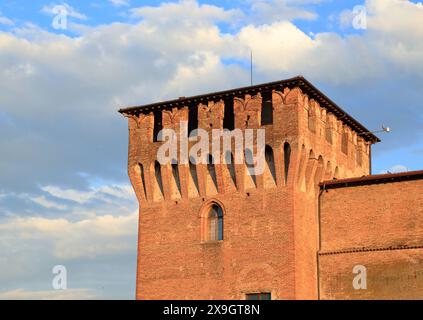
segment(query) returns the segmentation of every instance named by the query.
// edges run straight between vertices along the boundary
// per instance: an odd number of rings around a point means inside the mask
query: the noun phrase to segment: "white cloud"
[[[99,298],[98,294],[94,291],[90,289],[73,289],[61,290],[39,291],[30,291],[22,289],[17,289],[9,291],[0,292],[0,300],[91,300]]]
[[[29,78],[35,73],[35,69],[31,63],[22,63],[20,64],[14,65],[10,67],[3,70],[3,73],[8,77],[16,79]]]
[[[44,13],[53,16],[57,15],[59,13],[58,9],[59,7],[64,9],[67,15],[67,16],[72,17],[79,20],[86,20],[88,19],[86,15],[82,13],[78,12],[78,11],[68,4],[63,2],[63,3],[58,4],[54,3],[44,6],[40,11]]]
[[[138,213],[136,209],[137,204],[129,185],[115,185],[104,184],[87,191],[88,195],[78,194],[73,188],[63,191],[66,198],[81,200],[73,205],[69,204],[69,200],[51,195],[32,196],[28,194],[0,193],[1,205],[6,204],[13,199],[29,203],[34,202],[46,208],[42,210],[36,207],[36,211],[14,212],[13,207],[8,209],[9,213],[0,219],[0,281],[4,292],[0,293],[0,299],[83,299],[115,297],[129,298],[133,297],[132,288],[133,284],[131,274],[135,269],[137,241]],[[67,290],[63,292],[49,291],[53,276],[51,272],[53,266],[60,264],[67,266],[70,285],[69,289],[88,286],[89,290]],[[61,196],[62,188],[51,188]],[[110,286],[119,288],[120,292],[115,292]],[[5,212],[0,205],[1,213]],[[127,278],[131,278],[129,283]]]
[[[297,63],[306,59],[308,55],[316,46],[316,42],[290,22],[278,22],[270,25],[254,26],[244,26],[237,36],[237,41],[244,46],[253,48],[254,53],[255,67],[265,72],[275,70],[285,71],[290,70],[293,72],[298,68]]]
[[[67,260],[81,258],[95,259],[101,256],[108,255],[122,254],[132,250],[136,250],[136,244],[129,241],[137,234],[137,218],[138,214],[136,212],[128,215],[114,216],[109,215],[103,216],[96,216],[82,220],[76,221],[71,221],[63,218],[59,219],[52,219],[37,217],[17,217],[8,219],[0,224],[0,243],[8,243],[11,247],[15,247],[14,242],[29,245],[36,245],[35,242],[42,243],[46,243],[48,247],[52,248],[51,254],[57,258]]]
[[[251,6],[251,22],[255,24],[269,24],[280,21],[291,21],[296,19],[303,20],[315,20],[318,16],[316,12],[304,9],[302,6],[305,4],[315,3],[314,4],[322,2],[322,0],[304,0],[300,1],[292,0],[250,0]]]
[[[67,208],[67,206],[63,205],[61,205],[53,201],[48,200],[45,196],[40,196],[36,197],[33,197],[31,200],[36,203],[48,209],[54,209],[63,210]]]
[[[130,4],[130,0],[109,0],[109,2],[113,5],[117,7],[125,6],[129,6]]]
[[[118,198],[130,200],[134,200],[134,193],[132,188],[128,185],[106,185],[96,188],[92,187],[89,191],[83,191],[72,189],[63,189],[59,187],[53,186],[47,186],[40,188],[44,191],[57,198],[76,202],[80,204],[84,204],[92,200],[99,200],[108,202],[114,199],[108,199],[107,195],[108,196],[113,196]]]
[[[339,24],[342,29],[351,28],[352,26],[353,20],[355,16],[353,12],[353,10],[345,9],[339,14],[338,21]]]
[[[13,26],[14,24],[14,22],[10,19],[3,15],[1,11],[0,12],[0,25]]]
[[[147,21],[149,25],[177,25],[180,27],[184,26],[189,27],[210,25],[215,22],[221,21],[232,22],[243,16],[241,10],[233,9],[227,10],[213,5],[203,4],[200,5],[196,0],[181,0],[178,2],[167,2],[163,3],[158,7],[145,6],[131,9],[132,17],[135,18],[142,18]]]
[[[47,187],[42,187],[42,190],[57,198],[74,201],[75,202],[82,204],[86,203],[94,197],[96,193],[95,191],[82,191],[71,189],[64,190],[58,187],[54,186],[45,186]]]

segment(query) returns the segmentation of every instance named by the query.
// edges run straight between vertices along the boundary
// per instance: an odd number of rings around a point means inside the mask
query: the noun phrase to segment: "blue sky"
[[[382,142],[374,147],[373,173],[423,169],[423,121],[422,117],[423,85],[423,5],[417,1],[395,0],[344,1],[319,0],[175,1],[44,1],[2,0],[0,6],[0,239],[0,298],[66,298],[133,299],[135,285],[137,204],[126,175],[127,123],[116,111],[119,107],[247,85],[249,81],[249,51],[254,50],[256,83],[278,80],[302,74],[369,129],[378,130],[383,124],[392,128],[391,134],[381,134]],[[53,292],[51,286],[53,265],[65,265],[68,269],[69,289],[64,292]],[[66,30],[57,30],[51,25],[55,16],[51,9],[57,5],[66,6],[69,13]],[[363,29],[353,28],[353,7],[363,4],[367,10],[367,27]]]

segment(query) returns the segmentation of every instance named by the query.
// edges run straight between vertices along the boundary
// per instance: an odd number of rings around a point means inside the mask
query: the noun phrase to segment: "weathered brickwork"
[[[339,250],[357,241],[349,231],[339,237],[346,239],[337,241],[336,225],[331,226],[331,219],[342,221],[341,217],[321,216],[321,226],[329,225],[319,235],[319,183],[326,180],[365,176],[370,174],[370,149],[376,138],[330,102],[302,77],[292,81],[247,88],[146,106],[120,110],[129,120],[128,174],[139,202],[139,228],[137,284],[137,299],[244,299],[247,293],[270,292],[273,299],[317,299],[319,295],[319,273],[317,261],[320,239],[324,238],[328,250]],[[233,129],[265,129],[267,150],[270,150],[264,173],[253,177],[248,175],[245,164],[226,165],[222,155],[221,163],[213,166],[182,164],[179,158],[177,164],[162,166],[156,162],[158,150],[164,142],[153,142],[158,123],[164,128],[171,128],[180,133],[180,121],[188,121],[190,128],[201,128],[209,132],[213,129],[224,129],[232,111]],[[206,220],[207,212],[213,204],[219,205],[223,212],[223,240],[208,241],[204,234],[209,226]],[[271,97],[272,119],[271,124],[263,123],[264,97]],[[196,142],[190,141],[187,146],[190,150]],[[330,266],[320,266],[321,272]],[[324,298],[333,297],[325,293]]]
[[[341,298],[354,299],[423,299],[423,181],[421,177],[417,179],[401,181],[383,181],[373,184],[356,185],[331,189],[323,192],[321,197],[320,228],[321,245],[319,258],[320,264],[320,286],[322,299],[337,299]],[[352,283],[354,277],[353,268],[357,265],[364,265],[367,269],[367,290],[355,290]],[[423,175],[423,171],[417,174]]]

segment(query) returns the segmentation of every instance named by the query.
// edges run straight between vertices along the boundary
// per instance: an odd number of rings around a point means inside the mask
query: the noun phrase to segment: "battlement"
[[[288,186],[291,178],[293,186],[305,192],[317,186],[318,182],[329,179],[353,177],[368,174],[370,170],[370,145],[380,140],[376,137],[303,78],[298,77],[288,80],[204,95],[119,110],[129,120],[129,174],[139,201],[152,202],[200,197],[204,198],[228,192],[245,192],[250,189],[258,189]],[[190,152],[196,145],[199,129],[208,134],[210,146],[213,142],[213,130],[241,131],[243,141],[247,150],[245,133],[246,129],[265,130],[266,161],[264,174],[252,175],[248,174],[248,163],[233,163],[235,140],[231,150],[232,163],[227,163],[222,142],[219,147],[221,157],[216,164],[192,164],[180,163],[179,155],[173,164],[163,165],[157,162],[157,155],[161,146],[165,143],[156,138],[162,129],[172,129],[176,134],[178,147],[185,143]],[[206,155],[213,155],[211,146]],[[257,153],[257,146],[253,145],[252,151]],[[214,154],[212,159],[217,160]]]
[[[194,109],[201,103],[208,104],[208,102],[225,101],[225,104],[237,97],[243,99],[246,95],[255,96],[259,93],[263,96],[265,101],[269,101],[269,92],[276,91],[284,92],[285,89],[291,89],[298,88],[311,99],[319,103],[322,108],[333,114],[344,123],[362,136],[365,140],[373,143],[380,142],[379,138],[374,135],[367,129],[335,103],[331,100],[302,76],[298,76],[290,79],[273,82],[252,86],[211,93],[190,97],[182,97],[178,99],[155,103],[151,104],[120,109],[119,112],[126,116],[136,116],[142,113],[147,114],[153,113],[157,114],[164,110],[171,110],[175,108],[179,109],[187,106]],[[195,117],[191,117],[190,120],[196,122]],[[194,110],[191,115],[196,115]]]

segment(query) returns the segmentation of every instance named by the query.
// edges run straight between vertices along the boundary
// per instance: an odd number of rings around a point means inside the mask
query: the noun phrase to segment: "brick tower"
[[[370,173],[371,145],[380,140],[302,77],[287,80],[119,110],[129,120],[129,155],[128,168],[129,176],[139,202],[139,233],[138,246],[137,299],[242,299],[255,298],[288,299],[318,299],[317,254],[319,248],[318,205],[319,185],[320,181],[363,176]],[[248,164],[231,164],[224,160],[217,164],[204,164],[180,163],[161,165],[157,161],[158,151],[163,142],[157,141],[157,133],[163,128],[174,129],[179,136],[182,130],[181,121],[188,122],[189,132],[200,127],[209,133],[213,129],[243,130],[252,129],[265,129],[266,158],[264,174],[248,175]],[[187,148],[193,148],[194,142],[189,140]]]

